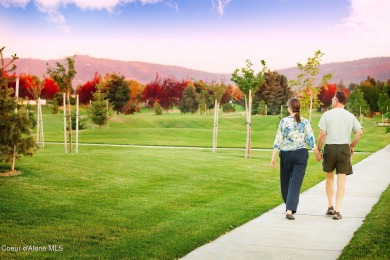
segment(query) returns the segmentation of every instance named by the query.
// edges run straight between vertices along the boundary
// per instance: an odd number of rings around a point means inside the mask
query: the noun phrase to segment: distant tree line
[[[128,80],[122,75],[116,73],[101,75],[95,73],[92,79],[81,85],[77,86],[75,90],[70,89],[70,104],[75,104],[74,93],[79,95],[80,105],[90,105],[94,100],[94,94],[97,90],[97,85],[101,83],[101,92],[105,94],[105,98],[116,113],[131,114],[140,112],[142,107],[157,108],[164,112],[177,107],[182,113],[196,113],[205,114],[214,108],[215,97],[212,86],[214,84],[225,84],[221,82],[208,82],[192,79],[177,79],[172,76],[162,76],[157,73],[154,80],[144,85],[134,80]],[[313,108],[320,111],[328,109],[331,104],[331,100],[337,90],[344,91],[349,97],[347,109],[357,115],[361,113],[370,117],[376,113],[388,113],[390,90],[390,79],[384,83],[369,76],[360,83],[350,83],[348,87],[342,81],[338,83],[328,83],[316,87]],[[282,107],[290,97],[295,96],[304,98],[306,89],[300,88],[294,92],[287,78],[275,71],[267,70],[264,74],[264,80],[256,89],[253,95],[252,114],[279,114]],[[53,102],[53,112],[58,111],[58,105],[62,104],[62,93],[56,81],[49,76],[40,77],[23,73],[19,75],[19,97],[34,100],[39,97]],[[237,105],[244,107],[244,94],[236,85],[227,84],[221,100],[221,107],[224,112],[234,112]],[[42,88],[40,92],[35,91],[38,87]]]

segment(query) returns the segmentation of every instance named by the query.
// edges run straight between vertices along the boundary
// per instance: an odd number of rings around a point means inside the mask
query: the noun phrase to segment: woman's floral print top
[[[312,149],[316,148],[315,140],[312,128],[309,121],[305,118],[301,117],[301,122],[299,123],[296,122],[293,116],[287,116],[289,117],[282,118],[279,124],[274,143],[273,148],[276,148],[282,151],[291,151],[299,149],[306,148],[306,143]]]

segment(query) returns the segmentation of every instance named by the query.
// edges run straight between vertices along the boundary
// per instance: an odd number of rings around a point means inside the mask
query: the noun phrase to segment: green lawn
[[[212,147],[213,119],[213,113],[206,115],[183,115],[178,112],[171,112],[158,116],[151,112],[147,113],[139,113],[132,115],[114,115],[109,123],[109,127],[96,128],[89,124],[86,130],[80,130],[79,139],[79,143],[101,143],[147,145],[178,146],[191,146]],[[221,114],[218,127],[218,147],[227,147],[244,148],[246,135],[245,132],[245,117],[240,112],[233,114]],[[253,148],[272,148],[276,130],[280,119],[278,116],[252,116],[252,123],[251,142]],[[376,126],[376,122],[381,121],[380,117],[372,119],[365,119],[363,123],[364,131],[364,136],[355,151],[373,152],[385,146],[390,143],[390,135],[385,135],[385,128]],[[45,141],[59,142],[63,142],[63,115],[60,113],[56,115],[50,114],[48,110],[44,117],[44,123]],[[318,122],[321,114],[314,114],[312,126],[317,138],[318,135]],[[377,138],[379,134],[382,138]]]
[[[370,260],[375,259],[379,260],[386,259],[390,259],[390,221],[389,223],[390,215],[390,189],[388,187],[381,197],[378,203],[373,208],[364,221],[363,225],[356,231],[350,243],[344,249],[338,260],[359,259]]]
[[[0,250],[0,258],[51,258],[152,259],[176,259],[232,229],[256,217],[282,203],[279,188],[279,173],[269,166],[271,152],[253,150],[251,159],[244,159],[244,149],[220,150],[215,154],[208,149],[110,147],[80,146],[78,154],[65,154],[63,145],[49,143],[32,157],[23,158],[15,167],[24,174],[12,177],[1,177],[0,182],[0,209],[1,227],[0,240],[9,250]],[[190,146],[210,147],[212,142],[212,116],[169,114],[159,116],[149,113],[130,116],[114,116],[108,128],[91,128],[80,131],[80,142],[127,144]],[[219,146],[244,148],[245,134],[244,117],[240,114],[220,116]],[[279,118],[274,116],[253,118],[252,146],[258,148],[271,148]],[[383,129],[374,126],[372,119],[364,123],[365,131],[363,138],[377,137],[374,142],[363,142],[358,147],[360,151],[374,151],[389,143],[389,135],[385,135]],[[59,142],[62,137],[62,115],[44,114],[45,141]],[[324,176],[312,153],[303,186],[305,190],[322,181]],[[365,157],[369,154],[354,154],[354,164]],[[32,246],[48,251],[31,251]],[[11,247],[20,248],[19,252],[12,252]],[[57,245],[55,252],[49,245]],[[23,246],[30,250],[23,251]]]

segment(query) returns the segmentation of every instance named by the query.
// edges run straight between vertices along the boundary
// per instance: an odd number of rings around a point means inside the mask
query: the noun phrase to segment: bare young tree
[[[75,69],[75,62],[74,57],[66,57],[66,64],[64,65],[56,61],[56,67],[51,67],[47,64],[48,68],[47,69],[47,74],[56,82],[59,87],[60,91],[66,94],[66,105],[67,113],[68,130],[69,138],[69,151],[72,152],[72,130],[71,113],[70,96],[72,89],[73,91],[72,85],[72,81],[77,73]]]
[[[319,68],[321,59],[324,54],[319,50],[315,52],[314,57],[309,57],[307,63],[304,65],[300,63],[297,63],[297,67],[301,72],[298,76],[296,80],[290,80],[290,87],[297,86],[301,86],[301,107],[308,107],[309,115],[309,120],[311,123],[312,108],[319,106],[320,102],[318,100],[319,88],[316,88],[316,83],[317,77],[320,72]],[[328,81],[332,78],[332,74],[327,74],[322,77],[321,84],[322,85],[326,86],[327,81]]]
[[[257,89],[260,87],[264,80],[264,76],[266,69],[266,64],[264,60],[261,60],[262,70],[255,74],[254,70],[252,68],[253,64],[248,60],[246,62],[246,67],[239,69],[237,69],[233,72],[231,80],[238,86],[240,90],[244,93],[245,97],[246,123],[245,121],[247,130],[246,139],[246,151],[245,158],[250,158],[251,140],[251,118],[252,102],[253,96]]]

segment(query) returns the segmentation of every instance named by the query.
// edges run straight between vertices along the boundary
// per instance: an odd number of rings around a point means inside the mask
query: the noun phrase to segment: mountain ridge
[[[322,78],[323,75],[330,73],[332,73],[333,77],[329,82],[338,84],[341,80],[347,86],[351,83],[355,83],[357,84],[364,80],[369,76],[375,79],[375,80],[386,81],[390,79],[390,57],[376,57],[372,58],[365,58],[351,61],[337,62],[328,63],[320,65],[320,72],[317,78]],[[289,79],[293,79],[297,77],[300,73],[297,67],[279,70],[278,71],[279,73],[285,75]]]
[[[75,68],[77,73],[73,82],[75,87],[93,79],[95,72],[103,76],[107,73],[117,73],[123,75],[127,79],[133,79],[141,83],[146,84],[154,80],[157,74],[161,76],[172,76],[179,80],[188,79],[203,80],[207,82],[216,81],[222,81],[228,84],[232,83],[230,79],[232,74],[226,73],[214,73],[187,68],[178,66],[157,64],[137,61],[127,61],[115,60],[104,58],[96,58],[86,55],[75,55]],[[333,73],[333,78],[329,82],[336,83],[342,81],[347,85],[351,83],[359,83],[370,76],[376,80],[385,81],[390,80],[390,57],[375,57],[373,58],[367,58],[350,61],[326,63],[320,65],[320,70],[319,77],[328,73]],[[21,58],[14,62],[17,66],[16,73],[18,74],[22,73],[31,74],[41,77],[46,74],[47,65],[54,67],[56,62],[64,63],[64,60],[57,59],[45,60],[27,58]],[[281,69],[275,70],[279,73],[286,76],[288,80],[296,78],[300,72],[296,66],[291,68]]]

